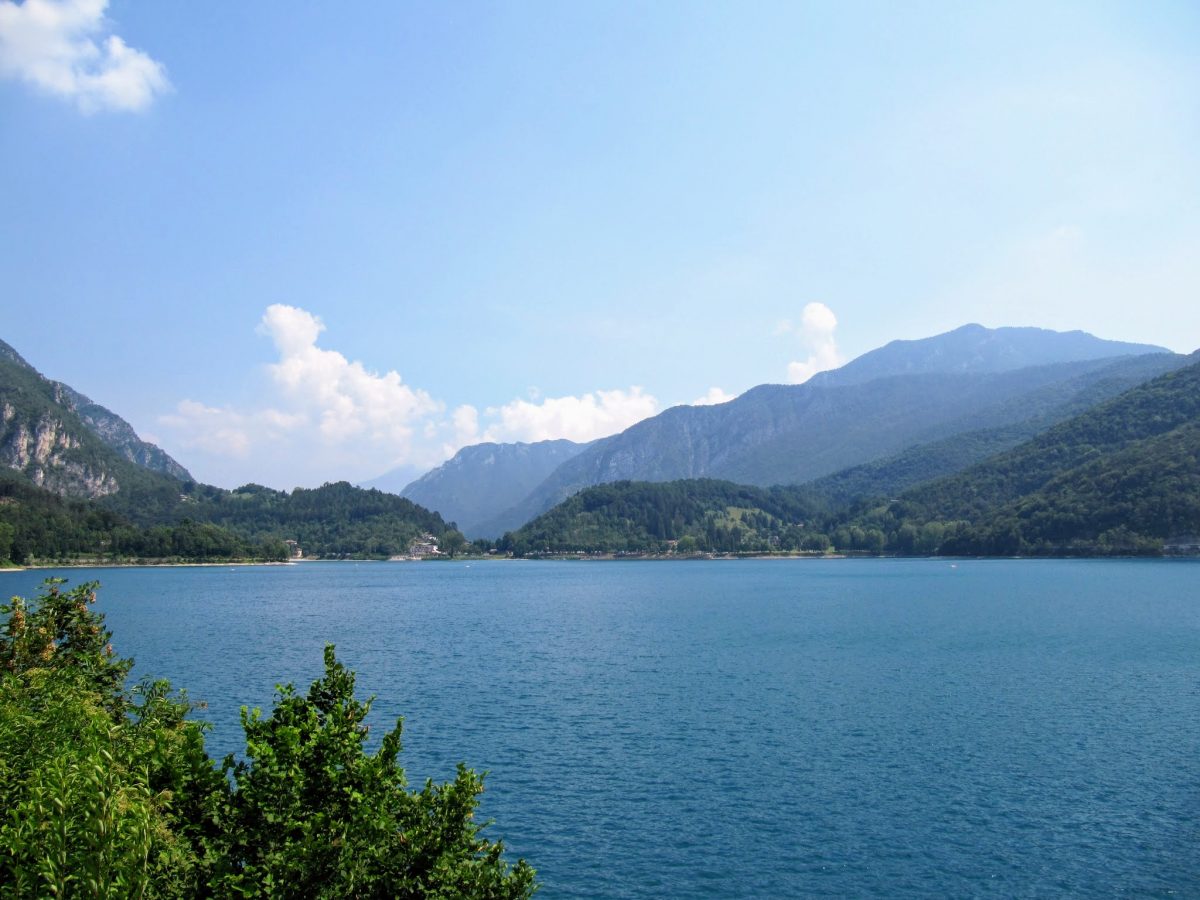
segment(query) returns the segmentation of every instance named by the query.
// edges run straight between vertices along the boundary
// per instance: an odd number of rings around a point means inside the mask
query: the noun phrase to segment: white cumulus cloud
[[[691,405],[695,406],[712,405],[720,404],[735,399],[736,395],[728,393],[721,388],[714,386],[703,396],[692,401]]]
[[[142,51],[128,46],[122,38],[109,32],[110,24],[104,16],[108,0],[27,0],[19,4],[10,0],[0,0],[0,76],[24,81],[44,91],[75,102],[79,109],[87,114],[102,110],[137,111],[147,108],[155,97],[171,89],[164,66]]]
[[[795,330],[799,335],[803,348],[809,353],[805,360],[788,363],[788,378],[791,383],[803,383],[817,373],[840,366],[844,361],[838,349],[835,337],[837,320],[831,309],[822,303],[814,302],[806,305],[803,310],[800,324]]]
[[[275,303],[267,309],[258,329],[273,340],[280,357],[279,362],[268,366],[268,373],[294,408],[308,412],[317,423],[322,436],[335,442],[356,438],[374,442],[387,441],[401,448],[407,447],[413,435],[415,424],[425,417],[442,411],[443,406],[426,392],[406,385],[395,370],[380,374],[367,371],[359,361],[351,362],[339,352],[318,347],[316,341],[325,327],[319,318],[302,309]]]
[[[485,411],[489,423],[482,438],[490,441],[521,441],[532,442],[563,437],[578,442],[586,442],[622,431],[635,423],[658,412],[658,400],[636,385],[627,390],[600,390],[575,396],[541,398],[536,402],[520,398],[502,406],[489,408]]]
[[[535,441],[558,438],[586,441],[615,433],[658,411],[657,399],[638,388],[589,392],[579,396],[543,397],[539,394],[481,410],[467,403],[448,411],[446,404],[423,389],[406,384],[397,371],[375,372],[318,343],[326,327],[319,317],[294,305],[274,304],[266,309],[257,331],[272,341],[278,358],[264,367],[263,405],[253,410],[186,400],[158,420],[170,443],[193,452],[180,454],[201,478],[227,484],[256,481],[287,488],[341,479],[362,481],[401,466],[418,472],[438,464],[464,446],[482,441]]]

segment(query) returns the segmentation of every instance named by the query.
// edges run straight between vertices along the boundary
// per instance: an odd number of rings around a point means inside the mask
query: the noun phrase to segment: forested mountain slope
[[[9,544],[21,559],[71,556],[221,558],[277,555],[281,540],[297,540],[310,556],[384,556],[406,552],[410,542],[424,531],[444,536],[449,530],[441,517],[403,498],[342,483],[284,492],[251,485],[232,491],[193,482],[185,469],[156,447],[141,441],[123,419],[71,388],[43,377],[9,346],[0,342],[0,467],[5,477],[0,503],[0,524],[7,523]]]
[[[243,559],[286,560],[289,551],[281,540],[268,535],[251,540],[222,527],[191,520],[142,527],[96,501],[61,496],[31,483],[19,473],[0,470],[0,565],[9,562],[20,564],[86,560],[121,562],[156,560],[205,561]]]
[[[1154,552],[1173,539],[1200,532],[1200,355],[1192,354],[1191,364],[1133,389],[1053,428],[1025,443],[962,472],[915,488],[890,503],[860,515],[861,522],[877,525],[892,535],[889,544],[902,551],[918,529],[938,537],[924,542],[928,552],[971,553]]]
[[[925,373],[889,376],[863,383],[760,386],[721,406],[674,408],[596,443],[563,464],[519,504],[481,525],[496,535],[519,526],[584,487],[621,480],[658,481],[710,477],[760,486],[809,482],[851,466],[893,456],[912,447],[971,432],[994,430],[1029,422],[1027,433],[1063,418],[1096,399],[1172,366],[1179,357],[1157,353],[1144,357],[1090,360],[1031,367],[995,373]]]
[[[200,484],[184,496],[173,515],[220,525],[253,541],[274,537],[296,540],[307,556],[332,557],[384,557],[406,552],[410,543],[425,531],[439,537],[450,531],[441,516],[406,499],[379,491],[359,488],[342,481],[312,489],[296,488],[289,493],[251,484],[229,491]]]
[[[796,488],[762,488],[706,479],[656,483],[622,481],[585,489],[501,540],[500,548],[515,554],[619,552],[746,552],[775,550],[826,550],[829,541],[815,537],[809,521],[820,508],[803,490]]]
[[[1027,407],[1030,416],[1013,424],[964,432],[938,441],[909,448],[896,455],[845,469],[808,483],[806,487],[835,507],[849,504],[864,498],[880,497],[891,498],[919,484],[963,470],[992,456],[1017,446],[1052,426],[1151,379],[1189,364],[1187,356],[1165,354],[1150,354],[1118,360],[1103,369],[1083,375],[1059,394],[1066,397],[1060,402],[1034,402]]]

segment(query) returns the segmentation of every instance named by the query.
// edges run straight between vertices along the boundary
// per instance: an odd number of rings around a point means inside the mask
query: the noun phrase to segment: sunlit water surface
[[[119,653],[136,657],[135,675],[165,677],[206,703],[212,753],[241,752],[240,706],[270,706],[276,682],[306,684],[319,675],[325,642],[358,673],[360,694],[376,694],[374,734],[403,714],[409,783],[449,778],[458,760],[489,773],[482,813],[497,820],[489,832],[538,868],[543,898],[886,896],[1200,895],[1200,564],[1191,562],[798,560],[666,563],[315,563],[278,567],[70,570],[72,582],[96,577]],[[48,571],[0,575],[0,591],[29,595]]]

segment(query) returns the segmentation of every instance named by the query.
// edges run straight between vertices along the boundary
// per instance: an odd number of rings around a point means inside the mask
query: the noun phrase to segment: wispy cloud
[[[777,333],[793,331],[799,336],[802,347],[809,353],[805,360],[788,363],[788,378],[791,383],[803,383],[817,373],[840,366],[844,360],[837,346],[835,335],[837,320],[831,309],[822,303],[814,302],[806,305],[802,312],[800,325],[796,328],[782,322],[776,329]]]
[[[121,37],[110,33],[110,25],[104,15],[108,0],[27,0],[20,4],[7,0],[0,0],[0,76],[24,81],[44,91],[74,102],[84,114],[103,110],[138,111],[147,108],[156,97],[171,89],[164,66],[145,53],[127,45]]]
[[[262,406],[252,409],[216,406],[188,399],[158,419],[168,442],[207,456],[215,469],[238,472],[231,480],[259,480],[286,487],[338,478],[360,481],[399,466],[428,469],[467,445],[481,441],[534,441],[557,438],[587,441],[619,431],[658,411],[657,400],[637,386],[624,390],[600,390],[576,396],[533,397],[482,410],[464,404],[448,412],[446,405],[423,389],[406,384],[397,371],[373,372],[337,351],[317,345],[326,327],[320,318],[299,307],[277,304],[267,307],[257,331],[273,342],[278,359],[266,366],[267,392]]]

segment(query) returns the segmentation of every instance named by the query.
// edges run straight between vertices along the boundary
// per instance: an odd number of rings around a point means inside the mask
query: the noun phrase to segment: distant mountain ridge
[[[432,510],[436,510],[448,521],[453,521],[468,538],[487,536],[481,529],[493,509],[510,507],[520,501],[562,463],[583,451],[590,445],[562,439],[530,443],[484,443],[463,448],[449,460],[406,486],[399,495]]]
[[[1172,370],[1093,405],[1027,440],[946,477],[928,480],[892,499],[861,499],[851,507],[830,504],[821,483],[767,489],[712,480],[620,481],[584,489],[500,540],[500,547],[517,555],[613,553],[691,554],[698,552],[739,553],[827,551],[921,555],[1125,555],[1196,554],[1200,536],[1200,353],[1172,358]],[[897,457],[907,465],[919,465],[920,447]],[[970,445],[987,439],[973,436]]]
[[[816,374],[808,383],[845,385],[858,384],[889,376],[928,373],[998,373],[1034,366],[1155,353],[1170,353],[1167,348],[1151,345],[1105,340],[1079,330],[1063,332],[1031,327],[1003,327],[992,329],[973,323],[933,337],[914,340],[896,340],[860,356],[840,368]]]
[[[1078,410],[1076,395],[1096,390],[1111,378],[1108,396],[1131,383],[1115,372],[1124,365],[1143,366],[1142,380],[1160,374],[1154,363],[1178,358],[1163,348],[1103,340],[1080,332],[1061,333],[1027,328],[990,329],[971,325],[921,341],[894,342],[801,385],[761,385],[720,406],[675,407],[599,441],[558,467],[520,503],[487,519],[479,528],[495,537],[525,523],[585,487],[617,481],[665,481],[694,478],[714,478],[761,486],[801,483],[961,433],[999,428],[1041,418],[1043,427]],[[1127,363],[1133,353],[1154,361],[1147,363]]]
[[[1169,539],[1200,535],[1200,353],[1190,355],[1188,364],[1121,394],[1047,430],[1027,442],[958,473],[908,490],[887,506],[868,513],[862,520],[916,535],[931,529],[937,537],[926,550],[952,554],[1055,554],[1079,552],[1126,553],[1160,552]]]

